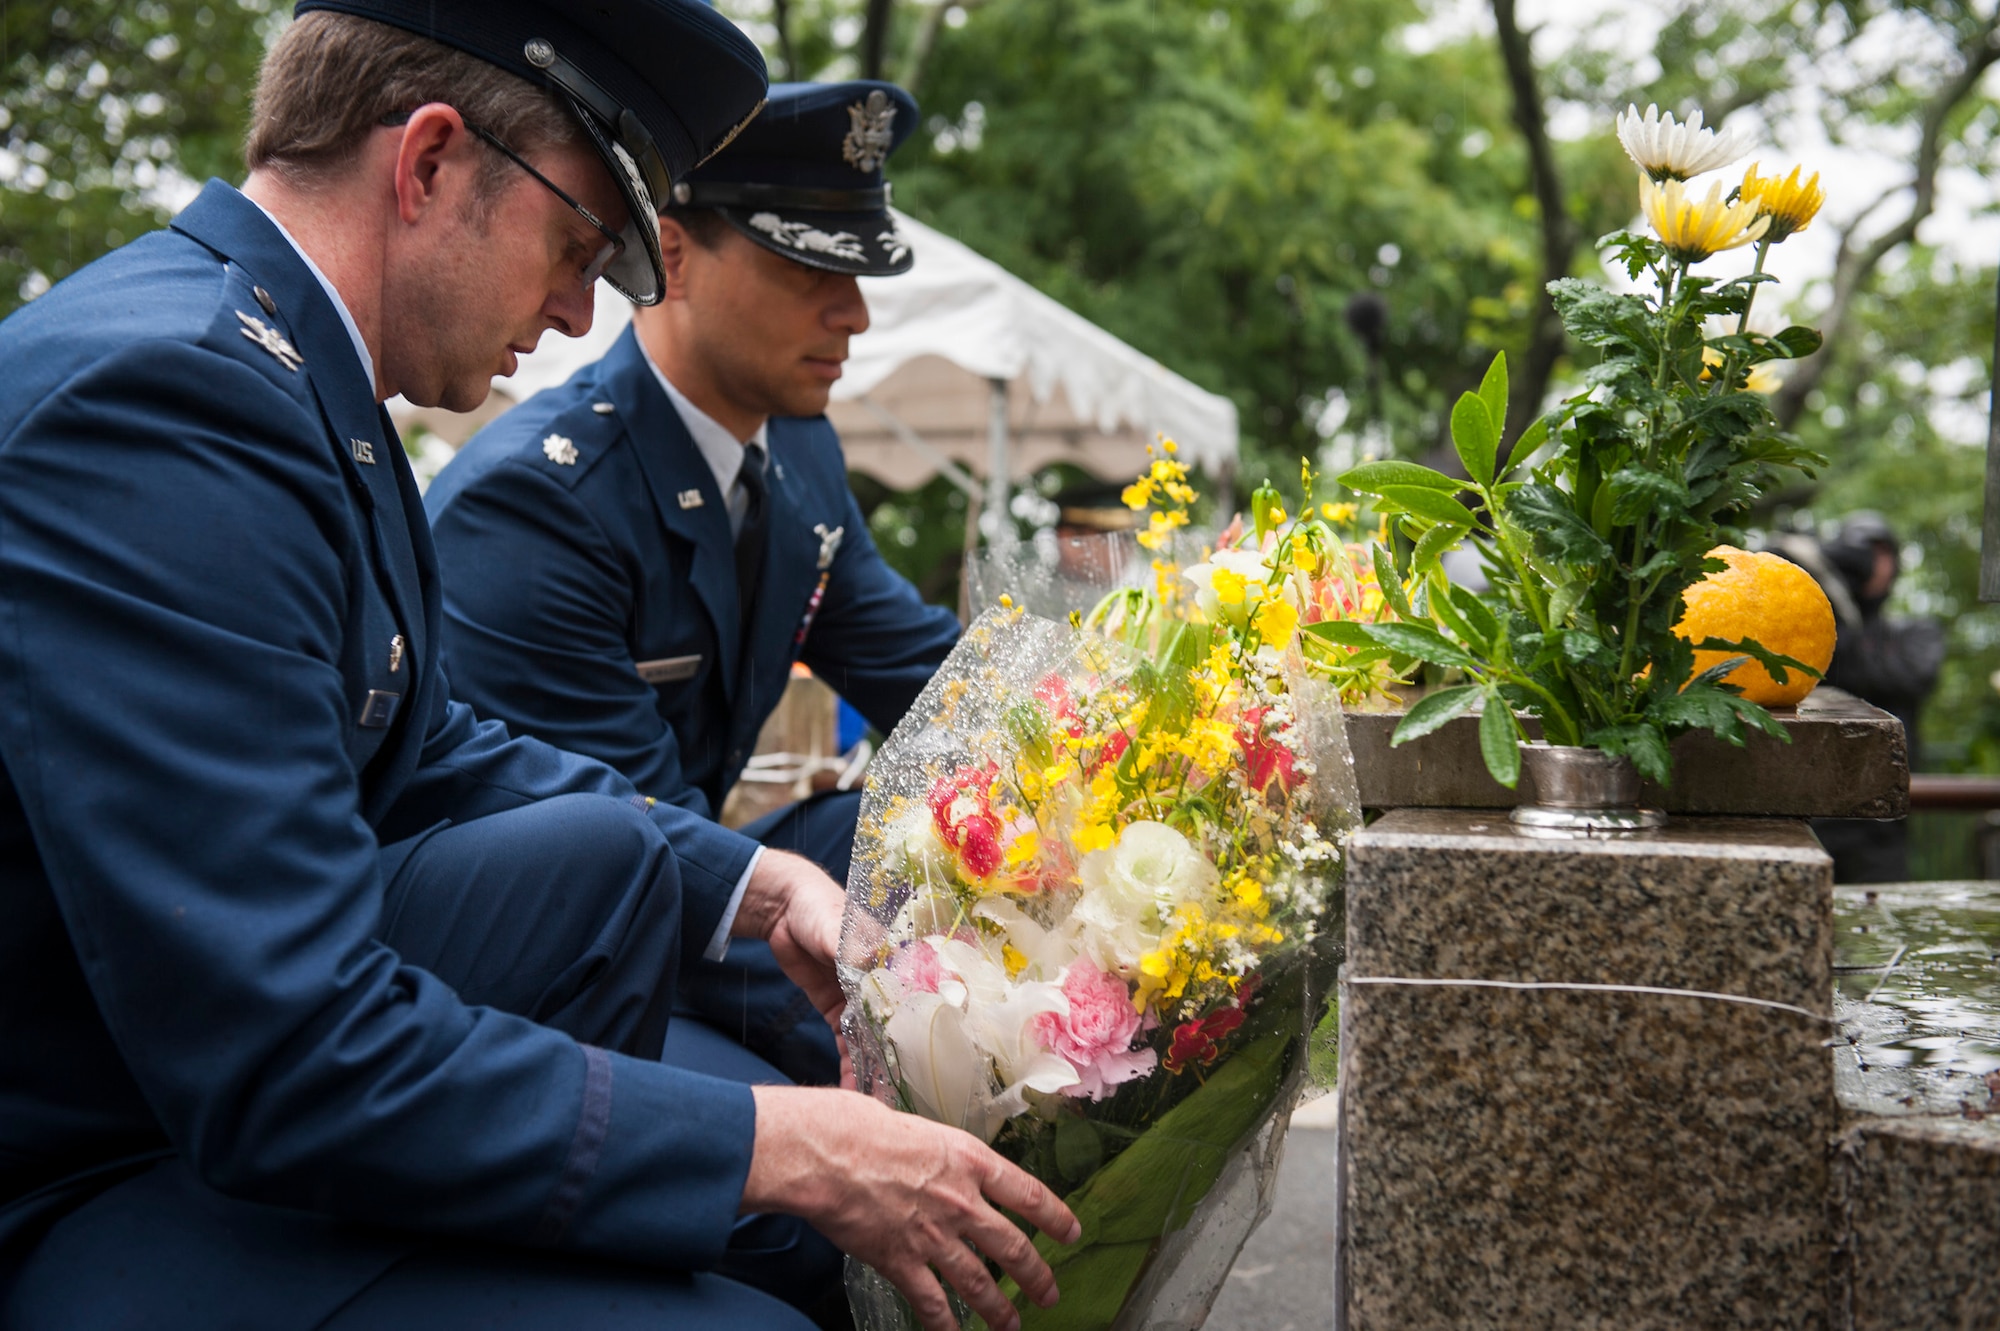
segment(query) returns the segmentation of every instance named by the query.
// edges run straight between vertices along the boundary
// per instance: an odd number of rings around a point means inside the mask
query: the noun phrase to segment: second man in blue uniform
[[[853,338],[869,325],[857,276],[906,272],[912,258],[889,210],[883,162],[917,124],[914,100],[888,83],[776,85],[768,106],[729,149],[679,183],[660,224],[665,299],[643,310],[605,358],[482,430],[438,477],[426,500],[446,578],[446,664],[456,690],[482,714],[614,765],[646,792],[714,817],[739,775],[800,660],[884,731],[894,726],[956,640],[959,625],[883,562],[848,487],[838,438],[822,413]],[[704,964],[682,982],[682,1009],[807,1081],[833,1081],[838,1066],[829,1030],[761,948],[738,943],[724,963]],[[742,830],[750,841],[803,853],[845,879],[859,795],[834,795],[792,806]],[[703,1039],[701,1028],[681,1020],[670,1039]]]

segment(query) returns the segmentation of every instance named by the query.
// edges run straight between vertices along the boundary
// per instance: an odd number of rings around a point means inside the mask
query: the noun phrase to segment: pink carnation
[[[941,961],[936,951],[928,942],[918,941],[900,950],[890,963],[890,972],[913,992],[936,993],[945,974]]]
[[[1064,1095],[1102,1100],[1115,1086],[1151,1072],[1158,1056],[1150,1049],[1131,1051],[1130,1046],[1141,1020],[1124,980],[1100,970],[1085,958],[1070,966],[1061,987],[1069,1005],[1069,1014],[1045,1013],[1035,1017],[1033,1031],[1039,1042],[1073,1064],[1082,1080],[1065,1089]]]

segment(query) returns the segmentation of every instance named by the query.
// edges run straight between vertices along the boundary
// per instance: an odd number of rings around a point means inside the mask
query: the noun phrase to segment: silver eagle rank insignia
[[[877,89],[870,92],[864,102],[858,102],[848,107],[851,125],[842,145],[843,160],[862,173],[872,172],[879,167],[889,154],[893,146],[892,128],[897,109],[883,91]]]

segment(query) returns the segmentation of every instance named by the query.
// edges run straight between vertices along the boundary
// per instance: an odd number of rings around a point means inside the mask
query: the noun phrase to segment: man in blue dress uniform
[[[916,103],[893,84],[866,81],[774,86],[767,107],[731,146],[678,183],[660,226],[665,291],[601,361],[511,411],[472,439],[438,477],[425,498],[445,575],[445,651],[454,688],[483,715],[613,765],[646,793],[709,817],[720,810],[800,659],[882,730],[892,729],[956,641],[959,625],[883,562],[847,485],[839,441],[823,412],[852,338],[869,323],[857,276],[907,272],[912,257],[889,212],[883,162],[918,123]],[[833,1081],[839,1061],[829,1030],[764,949],[749,944],[682,976],[682,1011],[742,1042],[801,1082]],[[736,840],[745,855],[764,845],[797,851],[845,880],[860,800],[858,793],[820,796],[750,824]],[[698,1038],[701,1027],[681,1022],[670,1041]]]
[[[696,813],[647,798],[610,767],[507,732],[451,699],[440,663],[441,589],[412,474],[379,402],[392,394],[465,410],[545,331],[584,332],[598,275],[645,302],[664,285],[653,202],[752,111],[764,89],[761,60],[726,21],[685,0],[570,5],[522,0],[307,0],[261,71],[243,193],[214,181],[174,224],[90,266],[0,325],[0,1031],[0,1328],[805,1327],[800,1308],[834,1292],[838,1243],[902,1285],[933,1328],[950,1324],[935,1270],[999,1326],[1015,1324],[979,1253],[1052,1299],[1048,1269],[990,1200],[1070,1239],[1074,1218],[976,1139],[841,1090],[796,1088],[737,1048],[659,1059],[677,974],[739,937],[764,941],[831,1016],[839,888],[799,856],[749,853]]]

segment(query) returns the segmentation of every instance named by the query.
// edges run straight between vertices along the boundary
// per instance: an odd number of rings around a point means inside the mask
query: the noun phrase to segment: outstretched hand
[[[775,1211],[801,1216],[842,1249],[871,1266],[899,1288],[928,1331],[949,1331],[956,1326],[939,1278],[946,1279],[994,1331],[1015,1331],[1020,1318],[985,1265],[992,1259],[1038,1305],[1048,1307],[1057,1301],[1056,1279],[1028,1236],[996,1208],[1003,1206],[1064,1243],[1077,1241],[1082,1226],[1050,1189],[969,1134],[913,1115],[900,1114],[869,1098],[842,1090],[756,1086],[756,1138],[742,1211]]]

